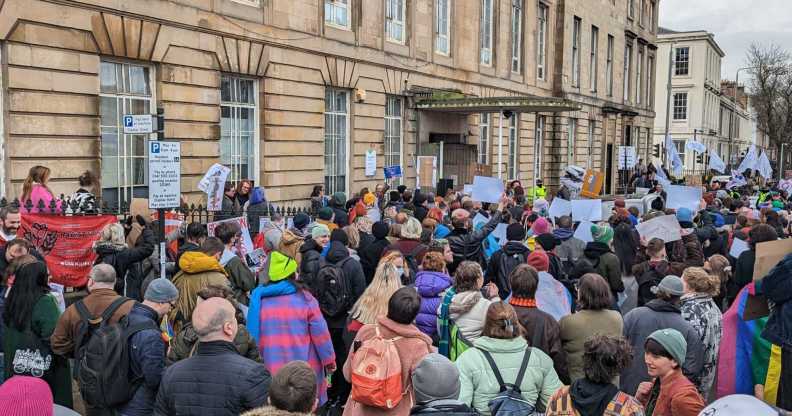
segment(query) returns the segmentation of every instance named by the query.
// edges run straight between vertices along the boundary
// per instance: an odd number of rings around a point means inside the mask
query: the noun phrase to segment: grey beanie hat
[[[150,282],[145,292],[144,299],[145,300],[158,303],[166,303],[175,301],[178,299],[179,295],[178,289],[169,280],[162,278],[158,278]]]
[[[685,361],[687,349],[687,344],[683,335],[677,330],[670,328],[655,330],[647,339],[652,339],[661,345],[674,359],[681,367]]]
[[[673,275],[669,275],[664,277],[658,285],[651,288],[651,292],[655,294],[661,291],[673,296],[682,296],[684,293],[683,283],[680,277]]]
[[[449,359],[442,355],[436,353],[432,353],[425,356],[420,362],[412,374],[412,380],[416,403],[424,403],[436,400],[448,399],[457,400],[461,389],[459,378],[459,373],[456,367]]]

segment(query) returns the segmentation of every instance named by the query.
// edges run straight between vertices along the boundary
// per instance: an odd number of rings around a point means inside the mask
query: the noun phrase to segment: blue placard
[[[402,173],[401,166],[399,165],[396,165],[392,166],[384,167],[384,175],[386,179],[389,179],[397,177],[402,177]]]

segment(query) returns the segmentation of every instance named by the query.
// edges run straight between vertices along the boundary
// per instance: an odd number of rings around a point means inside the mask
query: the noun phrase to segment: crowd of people
[[[161,279],[153,220],[143,214],[104,228],[94,246],[97,259],[89,274],[86,297],[64,306],[50,287],[47,263],[31,243],[17,235],[21,216],[31,210],[11,204],[0,209],[0,326],[4,369],[0,391],[0,415],[68,415],[75,408],[87,415],[425,415],[622,415],[683,416],[703,414],[780,414],[792,408],[792,253],[764,276],[754,276],[757,244],[790,236],[789,195],[772,187],[753,204],[751,186],[725,191],[717,182],[708,185],[699,210],[668,210],[663,195],[644,210],[626,207],[624,199],[616,199],[611,217],[590,227],[591,242],[575,237],[580,225],[569,216],[548,218],[548,191],[540,184],[526,191],[514,180],[497,203],[482,203],[454,190],[442,196],[382,184],[349,197],[339,192],[326,196],[319,185],[311,196],[315,217],[300,213],[289,221],[273,215],[270,228],[251,230],[267,260],[258,265],[236,252],[242,231],[235,222],[222,222],[210,234],[202,223],[185,224],[169,236],[179,247],[167,253],[171,264]],[[244,182],[227,188],[219,218],[250,214],[265,200],[262,190]],[[641,238],[635,225],[665,215],[674,215],[682,229],[680,241]],[[48,169],[32,171],[21,201],[47,193]],[[751,318],[744,316],[748,296],[762,295],[772,303],[768,317]],[[736,257],[730,255],[735,239],[749,247]],[[745,345],[754,349],[745,364]]]

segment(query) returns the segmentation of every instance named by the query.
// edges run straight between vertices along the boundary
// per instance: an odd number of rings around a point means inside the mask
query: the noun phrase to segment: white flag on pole
[[[766,179],[772,179],[772,168],[769,160],[766,154],[763,150],[759,160],[757,170],[759,171],[760,175]]]
[[[688,140],[687,139],[685,148],[693,151],[698,154],[705,153],[707,149],[706,150],[706,146],[702,143],[694,140]]]
[[[661,164],[654,160],[652,163],[656,171],[655,178],[659,184],[660,183],[664,188],[668,187],[671,183],[664,171]]]
[[[726,164],[719,156],[715,151],[710,151],[709,154],[710,158],[708,167],[709,169],[717,171],[722,174],[726,172]]]
[[[756,149],[755,145],[751,145],[751,146],[748,152],[738,168],[736,172],[742,174],[746,170],[759,170],[759,156]]]

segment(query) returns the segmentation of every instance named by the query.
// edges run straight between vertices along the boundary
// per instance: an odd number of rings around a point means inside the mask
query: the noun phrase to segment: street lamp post
[[[739,91],[738,87],[739,83],[739,75],[741,71],[748,70],[756,69],[756,67],[744,67],[738,69],[736,73],[735,79],[734,90],[734,106],[735,122],[739,123],[739,110],[738,97]],[[730,149],[734,148],[733,147],[733,139],[730,134],[729,140],[730,144]]]

